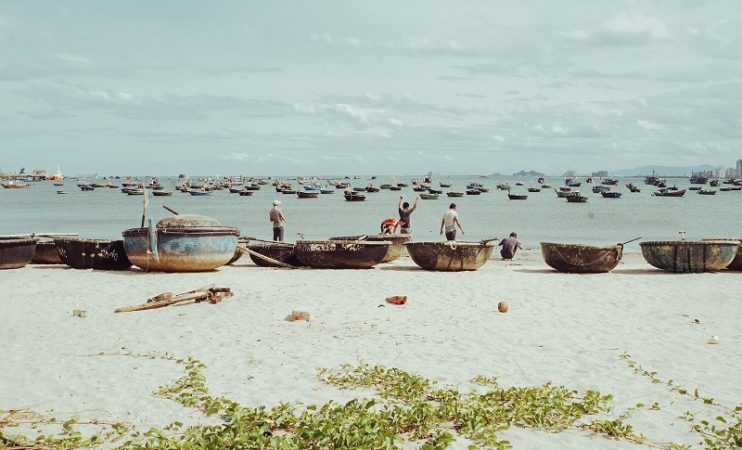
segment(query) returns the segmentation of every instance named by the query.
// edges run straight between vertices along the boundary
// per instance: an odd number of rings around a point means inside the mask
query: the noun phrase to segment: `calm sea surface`
[[[526,193],[526,187],[536,186],[536,178],[491,178],[448,177],[433,180],[433,188],[441,181],[453,183],[452,190],[464,191],[467,182],[476,181],[490,188],[491,192],[460,198],[447,198],[444,193],[438,200],[421,200],[412,217],[413,240],[439,240],[440,219],[451,201],[456,202],[465,233],[460,240],[476,240],[505,236],[514,230],[526,245],[532,246],[544,241],[611,244],[641,236],[645,239],[677,239],[679,231],[686,231],[688,239],[716,237],[742,238],[740,215],[742,191],[719,192],[714,196],[703,196],[689,190],[683,198],[652,197],[653,187],[644,185],[641,179],[622,179],[616,189],[624,195],[619,199],[607,199],[591,192],[591,185],[583,183],[579,191],[590,198],[586,204],[574,204],[557,197],[553,189],[546,189],[539,193],[529,193],[526,201],[508,200],[507,193],[496,189],[497,181],[509,181],[515,193]],[[308,239],[324,239],[332,235],[377,234],[382,219],[396,216],[400,194],[411,203],[417,195],[410,186],[400,191],[383,190],[378,193],[368,193],[366,202],[346,202],[341,191],[314,199],[298,199],[296,195],[282,195],[268,184],[249,197],[242,197],[227,190],[217,191],[208,196],[192,196],[175,190],[172,197],[150,197],[148,213],[155,222],[170,214],[160,206],[165,204],[181,213],[199,214],[214,217],[223,224],[240,228],[242,234],[270,240],[271,230],[268,215],[273,199],[280,199],[287,219],[286,240],[295,240],[300,232]],[[143,196],[129,196],[111,188],[84,192],[77,187],[75,180],[67,180],[64,187],[53,186],[52,182],[33,183],[30,189],[0,189],[0,234],[19,234],[37,232],[55,232],[76,233],[89,238],[120,238],[122,230],[140,226],[143,204]],[[170,191],[178,184],[177,178],[159,178],[163,186]],[[641,186],[643,192],[631,194],[625,186],[629,181]],[[669,179],[668,185],[675,184],[682,189],[689,186],[687,179]],[[377,187],[382,183],[395,181],[390,177],[379,177],[372,182]],[[563,178],[548,178],[547,183],[555,187],[563,184]],[[366,186],[368,179],[353,180],[354,186]],[[516,180],[526,184],[522,187],[515,187]],[[57,195],[59,189],[65,190],[68,195]],[[398,177],[399,181],[409,182],[407,178]]]

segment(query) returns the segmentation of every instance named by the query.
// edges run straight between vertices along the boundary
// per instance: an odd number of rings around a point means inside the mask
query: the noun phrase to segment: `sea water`
[[[563,185],[563,178],[549,178],[545,181],[553,187],[531,194],[525,189],[538,186],[535,178],[474,178],[461,176],[434,179],[431,187],[438,189],[438,182],[452,183],[437,200],[420,200],[411,218],[414,241],[441,240],[440,231],[441,218],[451,202],[455,202],[465,234],[458,236],[459,240],[475,241],[497,237],[502,238],[514,231],[527,246],[537,246],[540,241],[597,244],[611,244],[641,237],[645,240],[670,240],[678,238],[683,231],[688,239],[742,237],[740,219],[741,191],[719,192],[713,196],[700,195],[695,191],[687,191],[683,198],[652,197],[655,187],[644,185],[641,179],[621,179],[619,185],[611,188],[624,194],[620,199],[608,199],[590,191],[592,185],[584,183],[578,190],[589,199],[587,203],[569,203],[563,198],[558,198],[552,188]],[[264,185],[250,197],[232,194],[227,190],[215,191],[207,196],[193,196],[173,190],[178,183],[178,178],[159,177],[164,188],[174,191],[172,197],[150,197],[146,215],[155,222],[170,214],[161,205],[166,205],[182,214],[199,214],[215,218],[225,225],[238,227],[242,234],[268,240],[272,235],[268,212],[277,198],[288,221],[285,228],[287,242],[299,239],[321,239],[341,235],[378,234],[380,221],[389,217],[396,217],[400,196],[412,204],[419,193],[414,192],[408,177],[346,180],[358,187],[400,181],[410,184],[401,191],[382,190],[377,193],[366,193],[366,202],[346,202],[341,190],[312,199],[300,199],[295,195],[278,194],[272,185]],[[74,180],[66,180],[63,187],[54,186],[52,182],[37,182],[27,189],[0,189],[0,235],[50,232],[77,233],[83,237],[120,239],[122,230],[140,226],[143,212],[143,196],[128,196],[118,189],[97,188],[93,191],[81,191]],[[465,191],[468,183],[474,181],[490,188],[490,192],[459,198],[448,198],[444,193],[450,190]],[[528,194],[527,200],[508,200],[507,192],[495,189],[498,182],[509,182],[513,193]],[[685,190],[689,185],[687,179],[670,179],[667,183]],[[642,193],[630,193],[625,186],[630,182],[640,186]],[[68,195],[58,195],[56,190],[64,190]],[[525,186],[514,186],[517,181],[523,182]],[[301,187],[293,180],[294,189]]]

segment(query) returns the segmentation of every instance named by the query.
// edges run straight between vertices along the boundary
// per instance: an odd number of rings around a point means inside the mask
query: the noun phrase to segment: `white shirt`
[[[455,221],[458,217],[457,211],[450,209],[443,215],[444,229],[446,232],[455,231]]]

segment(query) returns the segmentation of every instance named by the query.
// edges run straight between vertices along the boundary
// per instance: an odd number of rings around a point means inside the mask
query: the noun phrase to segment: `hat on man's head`
[[[282,203],[278,200],[274,200],[273,203],[274,206],[278,206]]]

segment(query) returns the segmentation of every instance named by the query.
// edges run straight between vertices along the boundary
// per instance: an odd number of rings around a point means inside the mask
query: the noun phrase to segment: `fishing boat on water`
[[[579,194],[579,191],[576,191],[572,192],[570,187],[570,191],[566,191],[561,189],[554,189],[558,198],[565,198],[575,193]]]
[[[531,187],[527,189],[529,193],[530,192],[535,193],[541,192],[541,188]]]
[[[392,241],[365,241],[353,240],[349,241],[331,240],[304,240],[296,242],[296,255],[303,264],[312,268],[323,269],[367,269],[372,268],[383,260],[392,244]]]
[[[591,189],[593,193],[598,193],[609,192],[611,188],[609,186],[601,185],[594,185]]]
[[[662,189],[658,191],[655,191],[653,195],[659,197],[683,197],[686,191],[687,190],[678,190]]]
[[[301,191],[301,190],[296,192],[297,195],[299,199],[315,199],[319,197],[320,192],[314,191]]]
[[[491,241],[471,242],[448,241],[446,242],[408,242],[405,246],[410,256],[417,265],[423,269],[433,271],[475,271],[486,263],[494,250],[494,245]]]
[[[32,186],[28,183],[17,181],[12,180],[8,182],[0,184],[3,188],[8,189],[20,189],[29,188]]]
[[[623,244],[618,244],[610,246],[592,246],[588,245],[545,242],[541,242],[542,251],[542,255],[546,264],[560,272],[571,273],[604,273],[613,270],[621,260],[623,252]]]
[[[469,189],[466,191],[466,195],[481,195],[482,192],[480,190],[476,189]]]
[[[172,196],[172,192],[170,191],[166,191],[162,189],[153,189],[152,194],[157,197],[162,196]]]
[[[575,191],[565,196],[567,202],[572,203],[586,203],[588,199],[588,197],[580,195],[578,191]]]
[[[238,195],[242,197],[248,197],[253,195],[253,191],[249,191],[245,190],[239,192]]]
[[[439,198],[439,194],[435,193],[423,193],[419,194],[420,199],[425,200],[436,200]]]
[[[509,192],[508,193],[508,198],[511,200],[527,200],[528,196],[529,195],[523,194],[513,194]]]
[[[451,183],[449,183],[439,182],[439,186],[442,188],[449,188],[451,187]]]
[[[361,201],[365,201],[366,198],[365,195],[355,191],[345,191],[344,193],[344,197],[346,201],[350,201],[354,202]]]
[[[641,192],[641,189],[636,185],[632,183],[628,183],[626,186],[632,194],[633,193],[637,193]]]
[[[464,192],[449,191],[446,195],[449,197],[462,197],[464,196]]]
[[[144,271],[188,272],[211,271],[229,262],[235,254],[239,236],[238,228],[224,226],[215,219],[197,215],[176,215],[162,219],[153,227],[134,228],[126,230],[122,233],[125,252],[131,262]]]
[[[622,194],[620,192],[612,191],[604,191],[606,192],[601,192],[602,197],[605,198],[617,199],[621,198]]]
[[[730,265],[737,255],[740,240],[704,240],[700,241],[682,240],[674,241],[648,241],[640,243],[644,259],[652,266],[667,271],[693,273],[723,270]]]
[[[718,192],[716,190],[712,189],[702,189],[698,190],[698,192],[699,195],[714,195]]]

